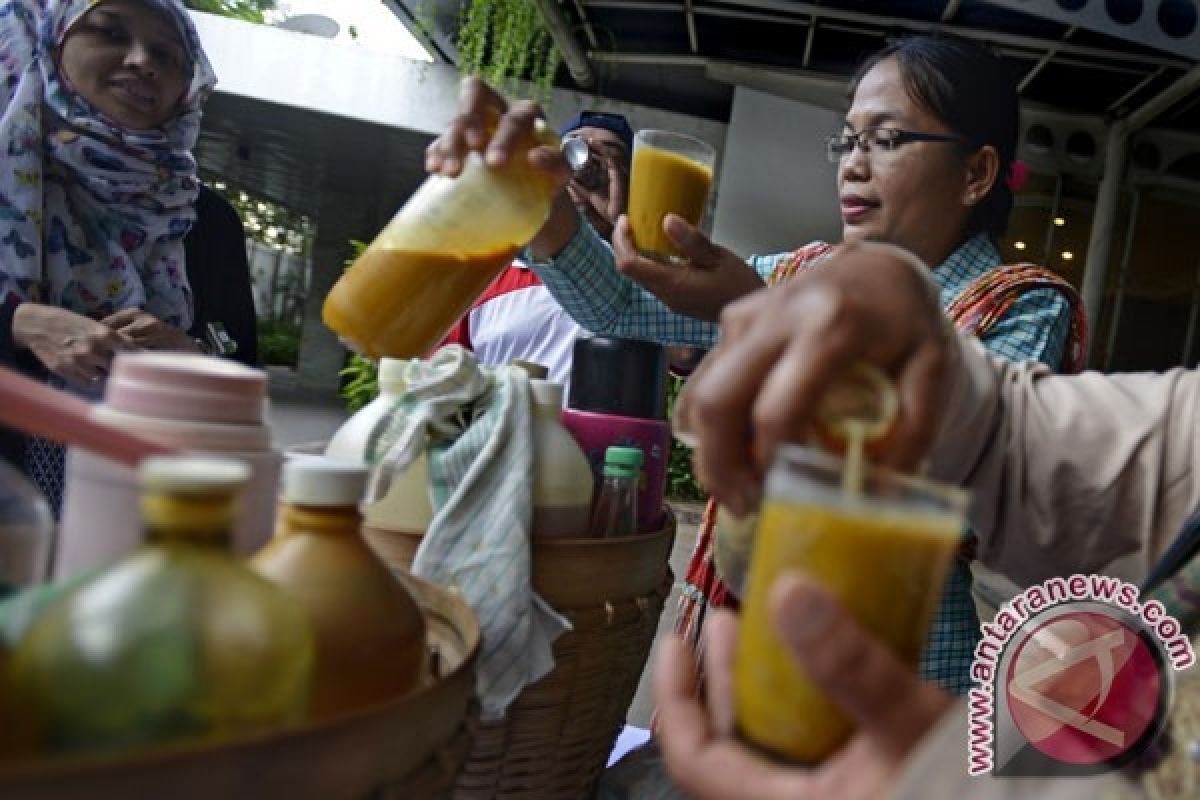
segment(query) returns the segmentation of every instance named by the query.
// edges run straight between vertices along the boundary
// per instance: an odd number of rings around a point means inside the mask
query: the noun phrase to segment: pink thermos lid
[[[266,372],[226,360],[201,355],[141,352],[117,355],[106,386],[105,403],[110,408],[127,413],[168,419],[239,424],[261,424],[265,415],[267,378]]]

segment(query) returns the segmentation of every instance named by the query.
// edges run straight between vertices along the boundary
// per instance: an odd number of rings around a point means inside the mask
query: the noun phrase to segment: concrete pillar
[[[369,241],[375,233],[376,209],[370,199],[334,189],[326,185],[322,189],[313,250],[312,271],[304,307],[304,320],[297,367],[297,381],[301,389],[334,394],[339,386],[339,373],[344,364],[347,352],[335,336],[321,321],[321,310],[325,297],[343,271],[345,260],[351,256],[350,239]]]
[[[1083,278],[1082,294],[1092,336],[1089,345],[1089,364],[1094,364],[1102,353],[1102,348],[1095,333],[1099,328],[1109,270],[1111,245],[1125,172],[1129,133],[1129,126],[1124,120],[1112,124],[1107,137],[1104,173],[1098,190],[1089,237],[1087,261]]]

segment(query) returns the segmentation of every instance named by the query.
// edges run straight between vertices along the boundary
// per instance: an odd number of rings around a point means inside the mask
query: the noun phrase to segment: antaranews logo
[[[968,773],[1019,776],[1088,775],[1113,769],[1144,751],[1162,731],[1172,701],[1173,673],[1195,663],[1195,654],[1181,626],[1158,601],[1141,602],[1137,587],[1114,577],[1075,575],[1068,578],[1054,578],[1023,591],[999,611],[993,622],[981,625],[983,636],[975,652],[971,675],[977,685],[969,691]]]

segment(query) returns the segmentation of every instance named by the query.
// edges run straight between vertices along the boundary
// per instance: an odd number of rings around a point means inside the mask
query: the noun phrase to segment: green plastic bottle
[[[281,591],[238,561],[229,549],[236,496],[250,476],[243,463],[220,458],[149,458],[140,469],[146,541],[138,551],[89,580],[41,613],[20,641],[12,661],[13,678],[37,706],[48,749],[57,752],[116,752],[184,741],[215,740],[297,722],[305,717],[313,663],[313,637],[304,614]]]

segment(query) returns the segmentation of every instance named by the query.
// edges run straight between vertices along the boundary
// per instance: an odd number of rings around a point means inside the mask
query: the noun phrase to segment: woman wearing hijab
[[[123,351],[146,349],[198,352],[201,345],[189,335],[196,313],[183,242],[195,223],[200,184],[191,151],[198,138],[202,106],[216,80],[186,10],[175,0],[8,0],[0,4],[0,324],[0,361],[90,397],[99,397],[113,357]],[[27,440],[13,454],[57,506],[61,489],[61,451],[38,440]]]

